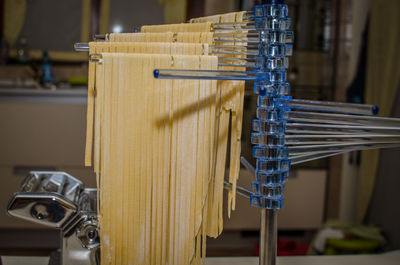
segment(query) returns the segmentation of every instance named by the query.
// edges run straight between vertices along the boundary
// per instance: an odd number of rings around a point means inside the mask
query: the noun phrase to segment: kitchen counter
[[[397,250],[383,254],[365,255],[347,255],[325,256],[293,256],[277,257],[277,265],[347,265],[400,265],[400,250]],[[206,265],[258,265],[258,257],[234,257],[230,258],[210,258],[206,259]]]
[[[300,256],[278,257],[277,261],[277,265],[338,265],[336,264],[345,265],[374,265],[378,264],[383,265],[398,265],[400,262],[400,250],[397,250],[383,254],[365,255],[351,255],[329,256]],[[206,258],[206,265],[258,265],[258,257],[233,257],[229,258],[225,257],[220,257],[216,258]],[[34,265],[48,265],[49,257],[26,257],[2,256],[3,265],[23,265],[27,264]]]
[[[4,88],[0,88],[0,102],[32,103],[49,103],[82,104],[86,104],[87,100],[87,87],[78,87],[73,89],[61,89],[57,90],[43,89],[38,89]]]

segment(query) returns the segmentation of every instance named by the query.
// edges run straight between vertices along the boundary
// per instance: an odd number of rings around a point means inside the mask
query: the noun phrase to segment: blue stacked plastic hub
[[[286,71],[288,67],[288,56],[292,56],[292,49],[293,33],[290,31],[291,27],[291,21],[288,17],[287,7],[283,1],[271,0],[264,5],[255,6],[254,11],[254,20],[256,28],[260,31],[260,39],[264,46],[260,52],[265,64],[262,71],[266,72],[266,78],[254,84],[254,91],[258,96],[257,119],[253,121],[252,127],[254,132],[252,134],[251,141],[253,145],[253,155],[257,160],[255,181],[252,182],[252,188],[253,194],[249,200],[252,206],[268,209],[278,209],[282,208],[285,183],[289,176],[290,163],[288,150],[285,146],[285,131],[286,121],[288,117],[289,108],[285,103],[290,91],[290,86],[286,81]]]

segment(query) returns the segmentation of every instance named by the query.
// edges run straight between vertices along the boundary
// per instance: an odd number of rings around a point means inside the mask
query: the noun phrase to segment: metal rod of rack
[[[260,234],[259,265],[276,265],[277,247],[277,210],[261,209],[261,217]]]

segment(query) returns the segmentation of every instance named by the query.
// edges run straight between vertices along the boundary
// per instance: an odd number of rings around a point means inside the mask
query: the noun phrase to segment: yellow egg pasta
[[[206,246],[206,236],[217,237],[222,231],[223,190],[228,142],[228,131],[231,130],[229,180],[234,186],[228,194],[228,212],[235,207],[236,182],[239,175],[242,119],[243,113],[244,81],[168,80],[153,79],[153,70],[159,68],[215,70],[245,70],[237,67],[218,67],[218,57],[210,55],[215,45],[211,22],[242,22],[244,11],[193,20],[189,23],[149,26],[143,26],[140,33],[109,34],[109,42],[90,42],[90,53],[100,55],[101,63],[89,63],[88,102],[85,165],[93,165],[97,177],[98,193],[98,206],[101,248],[101,264],[166,264],[175,265],[200,264],[204,261]],[[245,45],[232,42],[225,45]],[[222,55],[234,57],[244,57],[241,55]],[[229,129],[230,116],[232,121]]]
[[[101,82],[97,88],[101,88],[102,101],[96,103],[100,113],[99,123],[100,163],[100,205],[99,212],[100,220],[101,264],[198,264],[204,255],[200,243],[207,227],[204,215],[207,211],[208,184],[212,167],[209,158],[214,151],[213,141],[214,137],[216,81],[160,80],[152,78],[152,71],[156,68],[179,68],[206,69],[211,70],[217,68],[217,58],[213,56],[199,56],[148,54],[102,53],[103,62],[96,82]]]

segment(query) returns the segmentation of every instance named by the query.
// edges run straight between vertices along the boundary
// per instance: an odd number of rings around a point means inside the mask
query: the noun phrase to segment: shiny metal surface
[[[77,233],[74,233],[70,235],[64,235],[62,242],[62,265],[68,265],[72,264],[77,265],[100,265],[99,255],[99,251],[101,249],[97,246],[91,249],[86,249],[88,248],[83,247],[81,239],[77,235]]]
[[[82,222],[79,226],[76,231],[77,236],[81,242],[82,246],[88,249],[93,249],[99,247],[100,242],[99,239],[98,225],[97,218],[93,216],[86,216],[86,220]]]
[[[243,156],[241,156],[240,159],[241,164],[248,170],[251,172],[254,177],[255,177],[256,171],[255,167]]]
[[[236,188],[236,193],[246,198],[251,198],[249,197],[253,194],[252,191],[244,187],[237,185]],[[248,171],[249,170],[252,174],[254,178],[255,176],[255,168],[244,158],[246,157],[241,156],[240,160],[242,165],[244,165]],[[232,190],[232,183],[228,182],[229,181],[224,180],[224,189],[228,190]]]
[[[69,264],[84,265],[100,265],[100,243],[98,229],[97,217],[95,216],[83,215],[78,224],[72,229],[70,233],[63,233],[62,244],[62,264],[65,265]]]
[[[40,224],[61,229],[62,244],[61,257],[61,264],[66,265],[96,265],[100,264],[99,245],[100,243],[99,238],[97,216],[97,189],[84,189],[83,183],[79,180],[64,172],[40,171],[33,171],[27,176],[22,185],[21,191],[14,194],[7,207],[7,212],[13,216]]]
[[[66,223],[77,211],[77,205],[61,196],[57,194],[48,193],[46,194],[26,192],[16,192],[8,205],[7,212],[11,215],[23,219],[48,226],[55,228],[62,228]]]
[[[78,200],[81,193],[84,188],[83,183],[79,180],[68,174],[64,172],[50,171],[32,171],[25,179],[22,185],[21,191],[26,192],[41,192],[39,193],[51,192],[56,193],[65,197],[73,202],[77,203]]]
[[[259,265],[276,265],[277,245],[277,210],[262,209],[261,212],[260,243]]]
[[[81,192],[78,203],[80,211],[82,212],[89,213],[93,213],[97,215],[97,189],[93,188],[86,188]]]
[[[238,185],[237,187],[236,185],[236,193],[241,196],[249,199],[252,194],[252,191],[247,189],[243,187]],[[232,183],[228,182],[229,181],[224,180],[224,189],[232,191]]]

